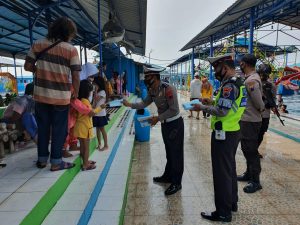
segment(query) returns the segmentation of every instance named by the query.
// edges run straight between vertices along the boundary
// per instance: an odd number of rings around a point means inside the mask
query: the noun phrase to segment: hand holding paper
[[[194,106],[192,105],[196,104],[200,104],[200,103],[199,99],[196,99],[189,102],[185,103],[182,104],[182,105],[185,110],[193,110]]]

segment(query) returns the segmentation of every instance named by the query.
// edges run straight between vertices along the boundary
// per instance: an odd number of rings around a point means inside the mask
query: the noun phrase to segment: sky
[[[172,61],[163,61],[151,60],[151,63],[166,65],[183,55],[188,52],[180,52],[179,50],[188,42],[230,6],[236,1],[234,0],[176,0],[148,0],[147,11],[147,21],[146,44],[146,56],[149,57],[149,52],[152,50],[149,58],[168,60]],[[144,62],[149,59],[138,57],[134,57],[134,59]]]
[[[148,62],[149,52],[151,58],[151,62],[158,65],[165,66],[174,61],[181,56],[189,52],[190,51],[180,52],[179,50],[194,37],[199,33],[222,13],[236,1],[234,0],[154,0],[148,0],[147,11],[146,51],[144,57],[136,55],[132,55],[132,57],[135,61],[142,62]],[[284,34],[279,33],[278,44],[287,45],[292,43],[295,44],[300,45],[300,41],[294,39]],[[276,45],[276,31],[274,33],[260,40],[261,42]],[[287,33],[300,37],[300,31],[289,30],[287,26]],[[96,55],[92,51],[88,51],[88,61],[93,63],[93,55]],[[290,54],[288,60],[290,65],[295,62],[295,55]],[[259,38],[266,34],[266,32],[261,31],[256,35]],[[300,53],[297,56],[297,61],[300,62]],[[276,29],[276,25],[273,25],[273,29]],[[19,68],[17,74],[21,74]],[[24,71],[23,69],[23,74],[28,74]],[[271,29],[270,25],[267,29]]]

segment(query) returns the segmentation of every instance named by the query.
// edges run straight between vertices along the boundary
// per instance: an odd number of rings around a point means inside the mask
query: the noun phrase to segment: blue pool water
[[[294,94],[296,95],[288,96],[283,96],[283,100],[284,104],[288,105],[287,106],[287,110],[289,111],[289,114],[294,115],[300,116],[300,94]]]

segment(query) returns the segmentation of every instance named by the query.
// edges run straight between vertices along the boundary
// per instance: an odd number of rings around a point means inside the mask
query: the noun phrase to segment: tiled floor
[[[200,211],[214,211],[214,206],[210,151],[210,138],[209,119],[187,119],[188,114],[184,112],[185,132],[185,169],[183,177],[183,190],[170,197],[165,197],[163,193],[166,186],[152,183],[152,177],[162,174],[165,164],[165,153],[159,125],[151,129],[151,138],[150,143],[136,143],[134,153],[126,207],[125,212],[124,225],[157,225],[182,224],[186,225],[215,224],[202,219],[200,215]],[[239,211],[233,214],[233,224],[250,225],[285,224],[296,225],[300,223],[300,144],[268,131],[260,150],[264,156],[262,160],[262,167],[261,182],[264,188],[256,194],[245,194],[242,190],[244,183],[239,183]],[[238,174],[245,171],[245,160],[239,148],[236,156]],[[276,117],[271,122],[271,126],[281,128]],[[283,131],[289,132],[288,123]]]

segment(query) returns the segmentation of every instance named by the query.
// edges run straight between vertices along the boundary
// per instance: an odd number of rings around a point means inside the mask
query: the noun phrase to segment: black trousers
[[[241,130],[241,147],[247,163],[247,170],[246,172],[249,177],[251,181],[258,183],[260,182],[259,177],[261,171],[261,167],[260,160],[258,153],[258,135],[260,131],[262,122],[250,122],[242,121],[240,122]]]
[[[215,140],[215,131],[213,131],[211,138],[211,154],[213,174],[214,191],[216,211],[217,211],[219,215],[224,216],[231,215],[232,205],[238,202],[238,190],[237,181],[236,164],[235,157],[239,141],[240,141],[240,131],[232,132],[226,132],[226,140]]]
[[[167,162],[165,168],[163,176],[170,179],[172,183],[177,184],[181,184],[184,167],[184,125],[182,117],[181,117],[176,120],[166,123],[162,123],[162,135],[165,146]]]
[[[263,140],[263,139],[265,132],[267,132],[269,125],[270,118],[262,118],[262,122],[260,130],[258,136],[258,147],[259,147]]]

